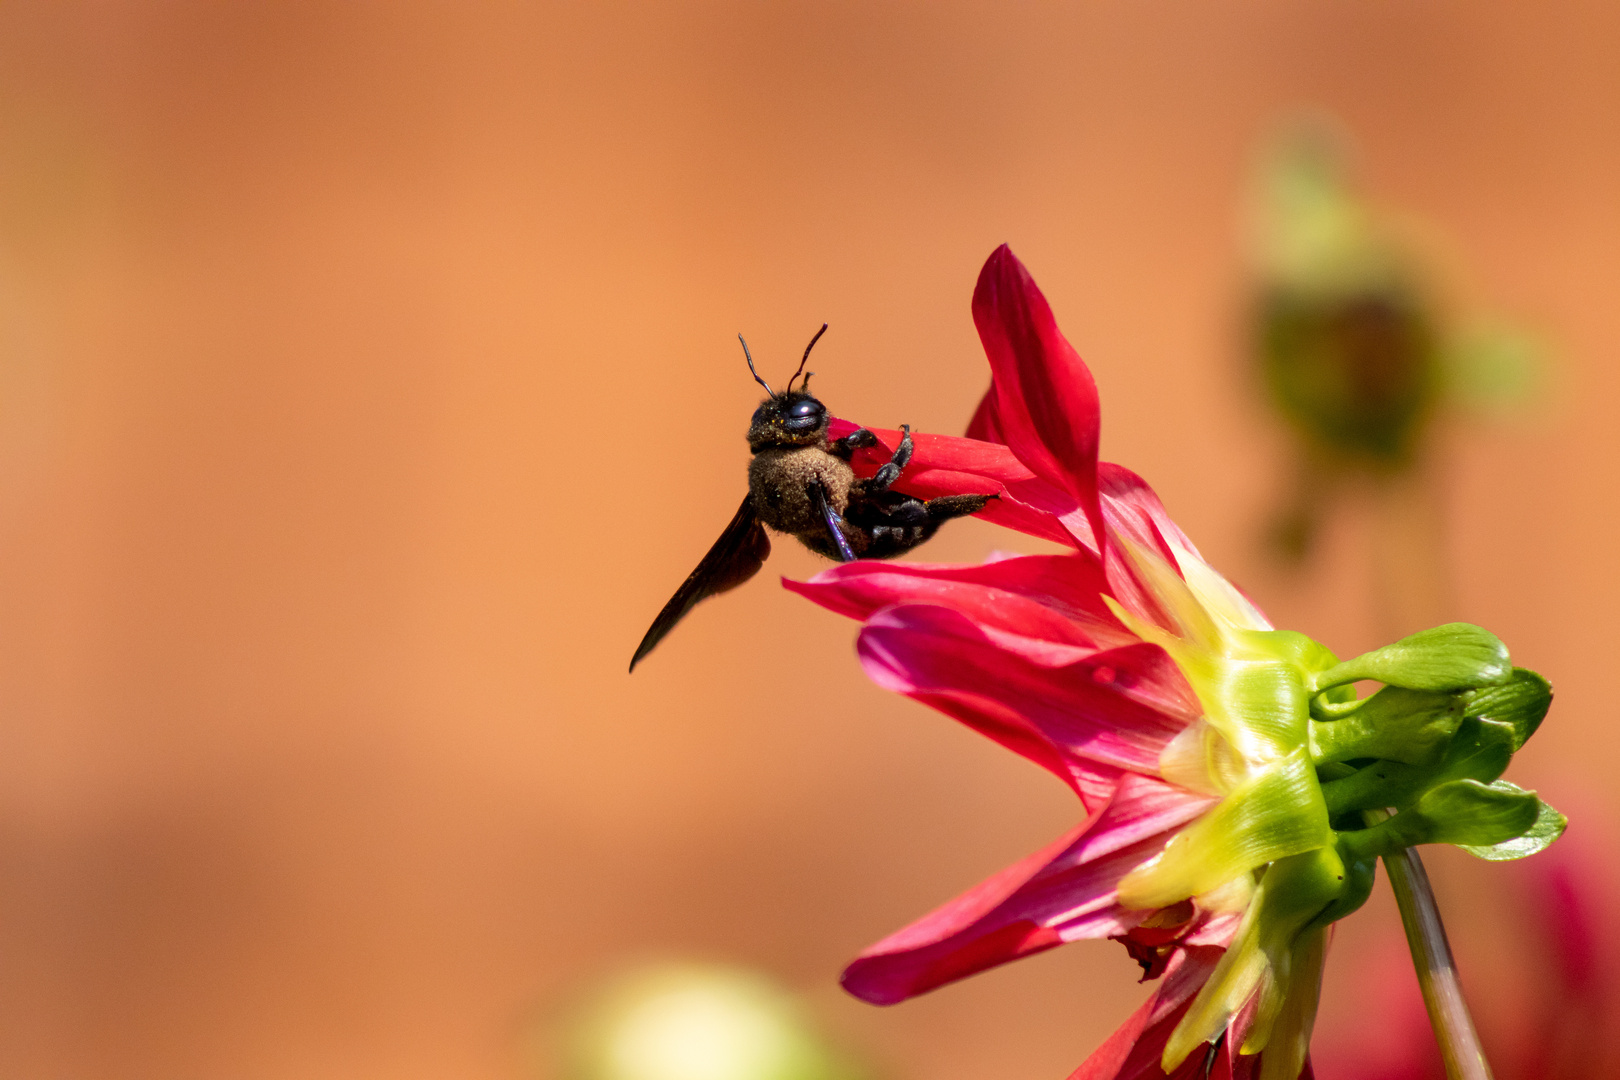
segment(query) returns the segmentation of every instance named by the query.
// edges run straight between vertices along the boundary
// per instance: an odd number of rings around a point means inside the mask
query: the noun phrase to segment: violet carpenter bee
[[[870,478],[858,478],[850,462],[855,450],[878,444],[875,434],[863,428],[837,440],[827,438],[831,417],[823,403],[807,391],[811,374],[803,371],[811,350],[828,327],[824,324],[807,346],[799,367],[783,392],[773,392],[756,371],[745,340],[739,335],[750,371],[769,396],[755,410],[746,435],[753,455],[749,468],[749,490],[729,525],[654,620],[631,659],[631,671],[699,601],[743,584],[759,570],[771,549],[764,526],[792,535],[814,552],[840,561],[897,556],[928,540],[945,520],[979,512],[993,495],[954,495],[924,500],[892,490],[914,452],[908,425],[902,425],[903,437],[891,458]],[[792,385],[803,374],[799,390]]]

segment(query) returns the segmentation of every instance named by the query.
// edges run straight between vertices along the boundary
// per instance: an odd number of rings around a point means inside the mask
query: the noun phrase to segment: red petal
[[[984,969],[1067,941],[1126,932],[1149,913],[1123,911],[1114,900],[1118,880],[1160,850],[1175,830],[1205,810],[1213,800],[1197,797],[1155,779],[1128,776],[1101,812],[1070,833],[867,950],[844,972],[843,983],[852,994],[877,1004],[891,1004]]]
[[[1130,539],[1139,546],[1155,551],[1172,566],[1177,566],[1177,558],[1166,541],[1172,541],[1196,555],[1197,549],[1169,516],[1155,492],[1141,477],[1123,466],[1105,462],[1098,467],[1099,488],[1105,516],[1111,528]]]
[[[1097,479],[1100,412],[1095,382],[1079,355],[1061,334],[1048,304],[1028,272],[1005,244],[991,254],[980,274],[972,302],[973,317],[992,369],[995,403],[984,426],[997,428],[1016,457],[1040,478],[1076,497],[1096,535],[1102,535]]]
[[[1159,1062],[1168,1039],[1191,1004],[1193,996],[1210,975],[1223,950],[1211,947],[1191,947],[1178,950],[1164,979],[1153,995],[1070,1076],[1068,1080],[1167,1080]],[[1234,1053],[1233,1044],[1239,1040],[1229,1033],[1221,1044],[1207,1074],[1205,1070],[1206,1052],[1194,1052],[1169,1076],[1169,1080],[1250,1080],[1259,1076],[1264,1054],[1246,1055]],[[1315,1080],[1311,1062],[1307,1057],[1297,1080]]]
[[[1008,484],[1033,479],[1035,475],[1005,446],[981,440],[913,431],[913,457],[903,476],[907,478],[936,469],[982,477],[996,484]],[[853,459],[857,472],[868,476],[890,458],[903,433],[898,429],[868,428],[879,438],[880,446],[859,449]],[[835,418],[830,422],[828,439],[839,439],[861,427],[844,418]],[[981,484],[971,490],[986,492],[995,488]]]
[[[977,515],[996,524],[1070,546],[1090,541],[1091,531],[1078,502],[1071,494],[1036,477],[1004,446],[978,440],[918,432],[913,434],[913,459],[895,485],[896,490],[925,499],[954,494],[1001,494]],[[872,428],[880,444],[857,451],[851,462],[858,475],[868,478],[890,459],[901,438],[900,430]],[[853,421],[833,419],[828,437],[838,439],[857,429]]]
[[[1178,669],[1162,649],[1145,643],[1093,653],[1083,660],[1061,667],[1040,666],[1002,648],[961,613],[937,606],[906,605],[889,608],[872,619],[858,638],[858,651],[869,676],[880,685],[930,703],[1070,780],[1066,764],[1076,758],[1154,775],[1164,746],[1198,714]],[[1030,736],[1044,746],[1031,754]],[[1009,725],[1015,725],[1017,739],[1007,739]]]
[[[996,414],[996,393],[993,385],[982,398],[964,434],[969,438],[995,443],[1005,443],[999,418]]]
[[[1194,996],[1213,970],[1223,950],[1209,947],[1197,947],[1178,951],[1164,977],[1148,1000],[1068,1078],[1075,1080],[1163,1080],[1164,1074],[1159,1063],[1170,1034],[1191,1004]],[[1195,1054],[1187,1059],[1199,1072],[1186,1072],[1187,1063],[1177,1070],[1176,1077],[1201,1075],[1202,1057]]]
[[[902,603],[926,603],[958,610],[980,626],[1035,639],[1095,649],[1123,645],[1137,639],[1120,625],[1099,596],[1105,584],[1100,567],[1088,552],[1071,555],[1014,557],[976,565],[887,563],[865,560],[835,566],[804,583],[784,581],[785,586],[836,612],[864,621],[885,607]]]

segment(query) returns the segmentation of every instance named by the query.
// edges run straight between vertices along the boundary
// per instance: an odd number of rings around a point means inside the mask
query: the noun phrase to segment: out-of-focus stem
[[[1415,849],[1409,848],[1398,854],[1384,857],[1384,862],[1397,902],[1425,1002],[1450,1080],[1491,1080],[1492,1075],[1465,1002],[1452,953],[1426,871]]]

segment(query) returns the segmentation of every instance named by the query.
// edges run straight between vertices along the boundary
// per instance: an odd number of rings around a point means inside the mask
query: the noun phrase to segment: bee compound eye
[[[819,401],[812,399],[806,399],[795,403],[788,411],[788,418],[794,421],[817,420],[824,414],[824,408]]]

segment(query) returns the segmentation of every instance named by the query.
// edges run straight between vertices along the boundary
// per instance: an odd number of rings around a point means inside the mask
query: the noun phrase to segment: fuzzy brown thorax
[[[763,523],[779,531],[794,534],[825,531],[826,525],[809,493],[812,485],[819,485],[832,509],[841,515],[847,508],[855,475],[849,464],[817,445],[809,446],[768,447],[756,453],[749,465],[749,480],[756,512]]]

